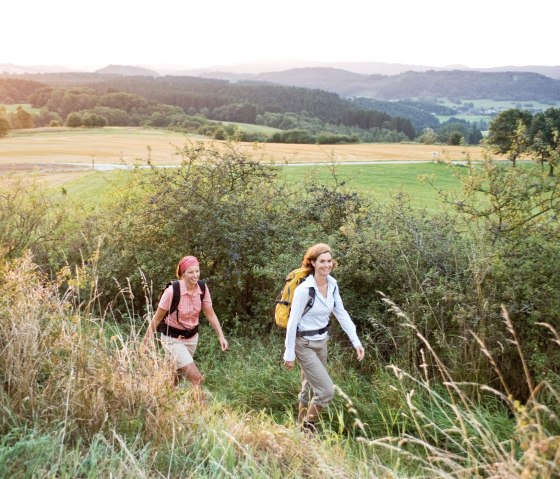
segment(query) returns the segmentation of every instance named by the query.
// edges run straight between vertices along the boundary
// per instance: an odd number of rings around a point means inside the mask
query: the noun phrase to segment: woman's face
[[[200,276],[200,273],[199,266],[195,265],[190,267],[186,269],[183,275],[188,286],[194,286],[197,282]]]
[[[311,262],[315,270],[315,274],[323,276],[328,276],[333,268],[332,254],[329,251],[318,256],[316,260]]]

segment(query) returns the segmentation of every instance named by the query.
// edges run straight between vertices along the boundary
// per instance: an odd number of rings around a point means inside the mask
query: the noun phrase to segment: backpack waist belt
[[[169,325],[163,321],[161,321],[157,328],[157,331],[167,336],[175,338],[183,338],[187,339],[192,337],[198,333],[198,325],[191,329],[181,329],[175,328]]]
[[[329,323],[324,327],[319,329],[303,331],[299,330],[296,333],[296,337],[311,336],[322,334],[328,331],[330,324],[330,320]]]

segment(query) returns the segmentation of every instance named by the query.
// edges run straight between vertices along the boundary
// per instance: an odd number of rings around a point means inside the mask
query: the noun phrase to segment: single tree
[[[10,125],[9,121],[7,119],[0,117],[0,137],[3,137],[7,135],[11,128]]]
[[[20,106],[18,106],[15,112],[10,115],[11,125],[13,129],[17,129],[32,128],[34,127],[33,115],[26,111]]]
[[[82,126],[82,119],[80,115],[76,112],[72,112],[67,116],[66,121],[66,126],[71,127],[78,127]]]

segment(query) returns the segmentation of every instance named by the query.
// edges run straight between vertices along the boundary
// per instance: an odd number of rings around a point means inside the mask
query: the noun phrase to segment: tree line
[[[192,117],[214,121],[222,121],[258,124],[268,115],[284,115],[285,123],[295,130],[307,129],[312,122],[314,131],[308,131],[309,141],[316,142],[319,136],[323,139],[336,136],[337,140],[350,142],[359,141],[400,141],[413,139],[416,132],[410,120],[369,109],[359,109],[334,94],[315,90],[258,83],[231,84],[225,81],[201,79],[189,77],[167,77],[159,78],[104,76],[98,75],[78,76],[79,85],[70,86],[71,82],[63,74],[42,79],[53,83],[39,87],[26,97],[33,107],[41,109],[44,118],[35,122],[40,126],[51,121],[78,126],[79,120],[85,116],[84,126],[123,125],[171,126],[180,128],[192,121]],[[278,135],[275,141],[283,141],[283,135]],[[47,119],[47,112],[57,116]],[[266,140],[266,138],[249,138],[253,140]]]
[[[442,105],[410,101],[390,102],[361,98],[346,100],[330,92],[251,81],[233,83],[223,80],[170,76],[157,78],[91,74],[46,74],[38,76],[46,83],[24,81],[24,91],[17,96],[21,100],[24,96],[33,106],[41,110],[35,121],[36,126],[63,124],[71,126],[145,126],[170,127],[212,136],[216,139],[226,137],[228,128],[212,122],[236,122],[276,127],[284,131],[268,137],[261,134],[245,135],[244,140],[286,142],[293,138],[306,143],[396,142],[416,139],[423,134],[422,141],[435,141],[446,144],[478,144],[483,137],[477,124],[455,119],[441,124],[433,114],[442,114]],[[8,78],[11,96],[6,95],[3,99],[13,99],[16,79]],[[454,111],[446,107],[445,112]]]

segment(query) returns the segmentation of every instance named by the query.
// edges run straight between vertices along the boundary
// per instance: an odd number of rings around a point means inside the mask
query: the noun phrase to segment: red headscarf
[[[179,263],[178,272],[180,277],[181,276],[182,276],[185,271],[189,268],[193,266],[197,266],[199,265],[199,261],[198,260],[195,256],[185,256]]]

